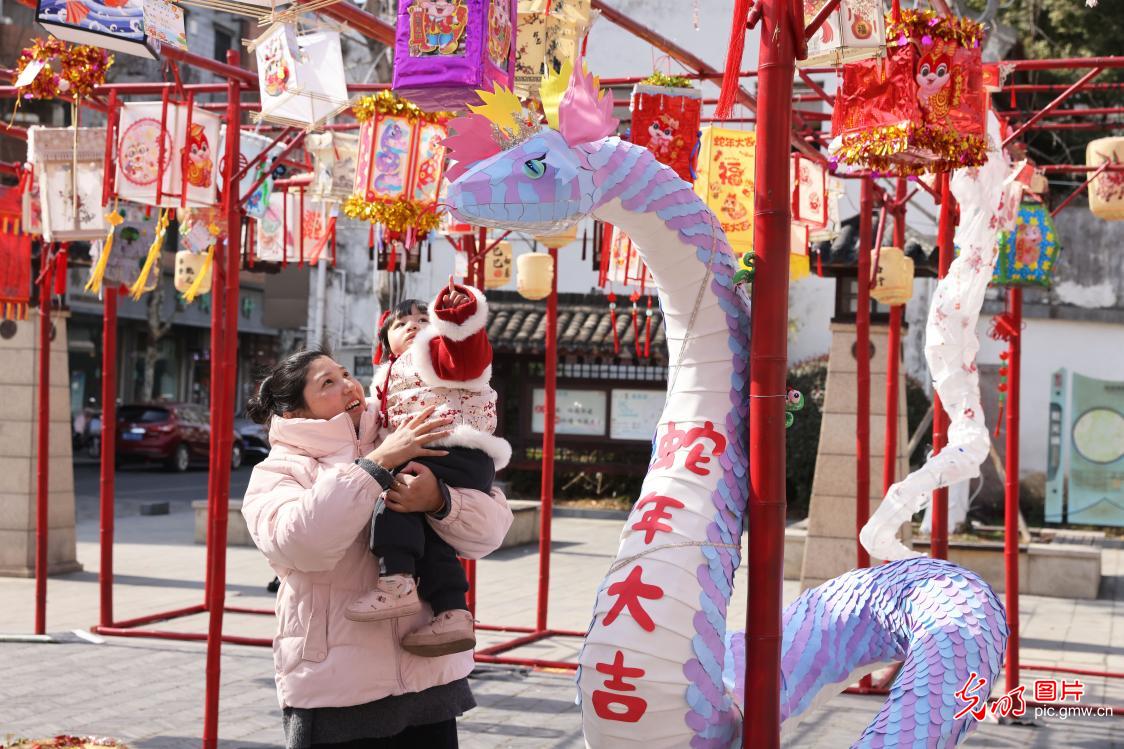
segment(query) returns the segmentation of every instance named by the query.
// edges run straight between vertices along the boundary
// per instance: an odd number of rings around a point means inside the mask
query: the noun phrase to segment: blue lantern
[[[999,238],[999,251],[992,279],[993,284],[1005,286],[1030,285],[1050,286],[1061,247],[1056,232],[1052,217],[1047,207],[1041,202],[1024,201],[1020,206],[1014,231],[1002,233]]]

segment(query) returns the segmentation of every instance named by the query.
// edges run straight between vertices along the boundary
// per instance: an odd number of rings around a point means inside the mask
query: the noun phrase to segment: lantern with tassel
[[[115,188],[116,195],[122,199],[158,207],[201,207],[215,204],[218,176],[219,134],[220,118],[196,106],[157,102],[127,102],[122,105],[119,125]]]
[[[636,286],[642,289],[654,288],[654,281],[642,259],[638,249],[627,235],[618,227],[612,227],[613,234],[610,243],[610,250],[605,260],[606,264],[606,270],[603,281],[608,283],[626,286]]]
[[[401,234],[408,245],[427,232],[436,228],[440,222],[436,207],[443,172],[446,113],[428,114],[387,91],[359,100],[353,108],[361,124],[353,194],[345,201],[344,210],[349,217],[381,224],[394,234]]]
[[[335,225],[334,214],[328,203],[315,199],[299,190],[291,190],[287,192],[275,192],[270,197],[269,206],[262,219],[257,221],[256,246],[256,259],[263,262],[280,263],[283,267],[289,263],[304,264],[318,262],[321,254],[332,238]]]
[[[1050,285],[1061,247],[1057,237],[1052,217],[1047,207],[1041,202],[1025,200],[1020,204],[1014,231],[1001,233],[999,239],[999,252],[991,283],[1003,286]]]
[[[4,259],[0,267],[0,318],[6,319],[23,320],[27,318],[31,287],[31,235],[22,231],[21,226],[22,201],[19,189],[15,187],[0,187],[0,258]]]
[[[105,235],[106,229],[101,206],[106,134],[105,128],[48,128],[35,126],[28,129],[28,152],[38,190],[37,201],[41,207],[42,235],[50,242],[98,240]]]
[[[714,212],[721,224],[731,247],[737,255],[753,249],[753,223],[755,144],[755,132],[711,127],[703,128],[695,186],[695,191]]]
[[[684,181],[693,181],[692,160],[698,139],[701,114],[701,91],[690,87],[685,80],[660,75],[651,77],[659,83],[682,84],[687,85],[657,85],[645,82],[634,87],[630,103],[632,117],[631,142],[648,148],[659,161],[673,168]]]
[[[461,110],[480,101],[476,91],[480,89],[492,90],[496,84],[512,89],[514,77],[515,21],[517,17],[516,0],[400,0],[396,33],[393,90],[426,111]]]
[[[1124,220],[1124,171],[1114,171],[1106,170],[1094,178],[1089,186],[1089,203],[1091,212],[1099,218],[1107,220]],[[1087,145],[1086,158],[1088,167],[1098,168],[1107,163],[1114,165],[1124,165],[1124,137],[1109,137],[1092,141]]]
[[[186,209],[179,211],[179,248],[176,253],[175,261],[174,284],[177,291],[181,292],[188,303],[192,302],[198,295],[210,292],[214,251],[216,243],[225,236],[222,211],[216,208]]]
[[[986,159],[981,53],[982,25],[965,18],[938,16],[931,11],[902,10],[900,22],[889,22],[887,60],[869,60],[844,64],[842,84],[836,95],[832,126],[832,155],[844,164],[902,176],[982,165]]]
[[[357,162],[359,138],[355,135],[336,132],[306,135],[306,150],[312,153],[314,167],[312,184],[309,194],[316,199],[339,201],[345,200],[352,194]]]
[[[327,29],[298,34],[293,23],[277,23],[252,42],[250,49],[257,57],[261,111],[254,114],[254,118],[291,126],[316,128],[329,118],[346,109],[349,104],[339,32]]]
[[[869,295],[879,303],[889,306],[903,305],[912,297],[914,276],[914,261],[906,255],[900,247],[883,247],[872,251],[873,263],[875,270],[875,284]]]
[[[592,19],[592,0],[550,0],[547,21],[547,45],[544,63],[544,73],[552,73],[562,70],[566,64],[576,64],[583,39],[588,32]]]
[[[591,0],[519,0],[515,52],[514,89],[521,97],[537,99],[541,80],[546,69],[557,72],[566,61],[573,64],[577,58],[581,40],[588,31],[591,18]]]
[[[881,0],[841,0],[822,25],[807,42],[807,58],[796,62],[801,67],[810,67],[824,65],[838,66],[846,62],[881,56],[885,53],[886,35]],[[804,0],[803,5],[805,27],[815,18],[829,0]]]
[[[188,46],[182,9],[170,0],[112,0],[108,2],[68,2],[64,0],[39,0],[36,17],[37,22],[54,37],[68,42],[90,45],[149,59],[158,59],[161,46],[171,46],[186,50]]]
[[[524,253],[517,258],[517,292],[526,299],[534,301],[543,299],[550,295],[555,270],[553,259],[549,253]]]

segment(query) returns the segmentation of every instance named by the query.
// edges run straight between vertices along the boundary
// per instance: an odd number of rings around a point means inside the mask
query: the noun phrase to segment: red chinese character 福
[[[619,694],[619,692],[632,692],[636,690],[636,685],[625,683],[624,678],[639,678],[645,674],[644,669],[625,667],[623,651],[617,650],[612,663],[596,663],[596,670],[611,677],[603,682],[604,690],[593,690],[591,698],[595,713],[602,719],[634,723],[640,720],[647,708],[647,701],[635,694]]]
[[[644,513],[639,521],[633,525],[631,529],[645,531],[645,543],[650,544],[657,532],[670,532],[673,528],[668,524],[661,521],[670,519],[670,514],[666,508],[680,509],[686,507],[683,503],[676,499],[651,492],[640,500],[636,505],[638,509],[651,504],[655,506]]]
[[[987,712],[986,695],[982,697],[975,693],[987,685],[987,678],[979,677],[976,672],[972,672],[964,685],[954,695],[962,702],[972,703],[963,708],[954,715],[954,719],[959,719],[969,713],[978,720],[982,720]]]
[[[685,463],[687,469],[699,475],[710,475],[710,469],[703,466],[711,461],[709,456],[704,455],[705,444],[694,444],[701,439],[710,440],[713,446],[710,452],[712,456],[721,455],[726,446],[726,438],[715,429],[712,421],[707,421],[704,425],[687,430],[677,429],[674,422],[669,422],[667,432],[660,438],[657,453],[657,460],[652,463],[651,469],[671,467],[674,463],[674,456],[682,448],[693,445],[688,453]]]
[[[1057,682],[1054,680],[1036,680],[1034,683],[1034,699],[1037,701],[1047,702],[1056,700],[1058,695],[1057,688]]]
[[[609,586],[607,592],[609,596],[617,596],[616,600],[604,618],[603,625],[608,626],[615,620],[622,610],[626,609],[640,627],[649,632],[654,631],[655,627],[653,620],[643,608],[640,599],[656,600],[663,597],[663,590],[658,586],[645,583],[641,580],[642,568],[638,565],[629,574],[626,578]]]
[[[1083,695],[1085,687],[1082,681],[1078,680],[1071,682],[1062,680],[1059,699],[1062,701],[1068,701],[1071,697],[1074,702],[1079,702]]]

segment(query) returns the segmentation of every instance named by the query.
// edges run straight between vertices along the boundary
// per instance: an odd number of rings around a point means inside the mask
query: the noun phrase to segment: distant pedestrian
[[[513,518],[502,493],[445,486],[425,465],[409,462],[415,458],[445,454],[428,446],[449,436],[450,418],[431,418],[434,408],[427,408],[379,442],[377,411],[351,374],[322,350],[300,352],[285,359],[262,383],[246,409],[253,420],[269,424],[270,455],[254,468],[242,507],[251,535],[281,580],[278,596],[278,630],[274,642],[275,669],[288,749],[330,746],[336,749],[456,748],[456,718],[476,705],[466,679],[474,664],[470,650],[440,657],[418,657],[400,647],[403,632],[429,623],[432,615],[426,606],[411,619],[358,623],[345,618],[344,611],[358,593],[376,587],[380,561],[369,551],[368,524],[381,494],[390,512],[425,513],[429,528],[465,558],[480,558],[499,546]],[[405,464],[395,477],[386,469]]]

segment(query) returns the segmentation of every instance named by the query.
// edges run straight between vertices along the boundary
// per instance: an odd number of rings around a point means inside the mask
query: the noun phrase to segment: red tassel
[[[58,296],[65,295],[67,287],[68,252],[65,245],[58,254],[55,259],[54,294]]]
[[[639,323],[639,309],[638,304],[639,296],[639,292],[635,292],[629,297],[632,304],[632,314],[633,322],[634,344],[635,353],[638,358],[641,357]]]
[[[735,0],[730,39],[720,94],[714,113],[715,119],[724,120],[730,118],[740,85],[739,75],[744,51],[748,15],[753,4],[752,0]]]
[[[647,302],[645,329],[645,334],[644,355],[646,358],[650,357],[651,333],[652,305],[652,299],[649,295]]]
[[[378,343],[375,350],[373,358],[373,364],[376,366],[381,365],[384,352],[382,344],[381,336],[378,334],[390,314],[390,310],[384,310],[380,315],[376,328],[376,335],[378,339]]]
[[[614,354],[620,355],[620,342],[617,330],[616,297],[611,291],[608,295],[610,315],[614,346]]]

